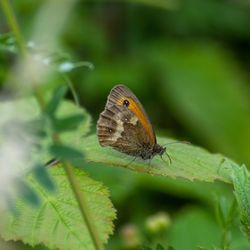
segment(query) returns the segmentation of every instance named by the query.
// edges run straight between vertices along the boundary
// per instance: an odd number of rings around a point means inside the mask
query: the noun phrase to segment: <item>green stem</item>
[[[66,163],[63,164],[66,174],[67,172],[68,179],[71,185],[73,191],[77,200],[79,207],[83,216],[87,226],[89,230],[90,235],[93,240],[94,245],[97,250],[103,250],[102,244],[98,236],[96,229],[91,221],[92,221],[91,218],[90,213],[86,204],[84,196],[82,195],[78,183],[76,179],[72,168],[73,167]]]
[[[73,167],[67,163],[63,163],[64,169],[71,186],[74,194],[79,206],[80,211],[84,220],[86,224],[91,238],[96,250],[103,250],[102,244],[98,236],[96,229],[91,221],[91,217],[89,212],[84,198],[81,192],[76,178],[73,171]],[[6,19],[16,38],[17,44],[19,48],[22,55],[24,56],[28,53],[25,45],[25,41],[22,35],[18,24],[15,17],[13,10],[10,5],[9,0],[0,0]],[[33,89],[34,93],[42,111],[43,111],[45,107],[45,103],[43,98],[40,93],[37,89]],[[59,143],[60,143],[59,135],[55,133],[53,136],[53,141]]]
[[[14,34],[16,38],[17,44],[22,55],[25,56],[26,52],[25,40],[24,40],[20,31],[19,26],[15,17],[13,10],[10,5],[9,0],[0,0],[2,7],[4,13],[7,21]]]
[[[227,228],[223,230],[222,238],[221,243],[221,249],[224,250],[228,250],[229,245],[228,242],[228,233],[229,233]]]
[[[80,107],[79,97],[78,99],[78,97],[75,89],[74,86],[66,74],[63,74],[63,77],[67,84],[73,96],[74,101],[77,106]]]

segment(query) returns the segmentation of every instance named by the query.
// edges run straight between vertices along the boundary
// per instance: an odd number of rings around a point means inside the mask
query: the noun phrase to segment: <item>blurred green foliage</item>
[[[249,101],[250,35],[250,4],[246,1],[186,0],[110,1],[78,1],[59,38],[60,51],[75,61],[91,61],[96,69],[81,68],[75,69],[68,74],[77,91],[80,102],[91,114],[95,121],[102,110],[109,91],[116,83],[124,83],[134,91],[145,107],[158,134],[184,139],[207,148],[213,152],[220,152],[250,168],[250,105]],[[220,184],[194,183],[181,180],[165,180],[155,177],[143,176],[120,169],[110,169],[100,165],[92,164],[86,167],[92,178],[102,181],[111,191],[113,201],[118,211],[118,218],[116,228],[117,233],[111,239],[107,248],[113,250],[125,249],[118,231],[127,223],[137,224],[141,235],[146,218],[160,211],[166,211],[170,216],[172,224],[165,235],[169,245],[181,250],[190,250],[200,246],[210,250],[214,246],[219,247],[223,232],[215,218],[214,210],[215,204],[214,195],[223,193],[230,201],[231,195],[231,187]],[[33,22],[42,6],[42,2],[12,0],[18,21],[28,41]],[[5,53],[0,46],[0,83],[5,95],[13,94],[4,83],[10,66],[16,56],[12,51]],[[247,241],[240,234],[235,222],[229,249],[248,249]],[[0,33],[9,31],[0,13]],[[62,82],[62,77],[52,77],[50,83],[54,86]],[[44,87],[47,94],[50,87]]]

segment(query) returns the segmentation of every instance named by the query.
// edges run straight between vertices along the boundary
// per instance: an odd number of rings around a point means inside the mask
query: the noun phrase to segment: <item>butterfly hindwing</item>
[[[100,144],[103,146],[110,146],[119,151],[128,154],[136,156],[140,150],[144,145],[150,145],[150,138],[145,134],[145,130],[139,119],[135,116],[133,112],[126,107],[119,105],[113,105],[108,107],[101,113],[97,126],[97,132]]]

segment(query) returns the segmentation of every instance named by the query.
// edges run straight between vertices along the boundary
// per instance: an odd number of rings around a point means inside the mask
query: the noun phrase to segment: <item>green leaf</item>
[[[50,117],[54,117],[55,114],[57,109],[58,109],[59,105],[66,93],[67,89],[68,88],[64,85],[61,85],[55,90],[53,95],[52,95],[51,99],[47,105],[46,110],[45,108],[45,113],[49,115]]]
[[[16,202],[16,208],[19,216],[15,216],[8,211],[1,215],[1,224],[4,226],[0,228],[1,236],[6,240],[21,240],[25,243],[33,245],[43,244],[51,249],[58,249],[67,250],[65,249],[91,250],[95,249],[93,245],[86,226],[82,218],[74,195],[71,190],[70,185],[66,177],[63,169],[58,167],[54,167],[49,170],[53,177],[53,181],[57,187],[57,191],[53,193],[49,192],[39,184],[33,176],[27,177],[27,183],[40,194],[41,203],[39,207],[32,207],[27,203],[19,198]],[[94,223],[96,227],[102,242],[106,243],[109,235],[113,232],[113,226],[112,222],[115,217],[115,211],[110,201],[108,192],[104,186],[97,182],[90,179],[82,170],[74,169],[82,193],[84,193]]]
[[[250,175],[245,166],[244,165],[240,167],[233,165],[233,171],[232,178],[234,187],[234,191],[240,210],[242,229],[242,230],[248,238],[250,241]]]
[[[91,162],[102,163],[108,165],[126,168],[135,171],[145,173],[152,175],[174,177],[172,178],[180,177],[191,180],[198,180],[210,182],[215,180],[219,180],[230,183],[231,181],[231,169],[230,160],[218,154],[212,154],[203,149],[193,145],[181,144],[174,144],[167,146],[167,151],[173,162],[170,164],[166,155],[163,156],[164,160],[163,160],[158,156],[154,157],[149,166],[149,161],[145,161],[138,159],[132,162],[133,157],[125,155],[109,147],[101,147],[98,142],[96,134],[85,138],[79,147],[84,151],[85,159]],[[158,138],[159,145],[162,145],[173,142],[173,140],[162,138]]]

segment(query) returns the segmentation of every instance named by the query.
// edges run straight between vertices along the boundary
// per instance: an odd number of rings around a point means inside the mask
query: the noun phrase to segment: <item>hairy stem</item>
[[[9,0],[0,0],[2,7],[4,13],[7,21],[16,38],[18,48],[23,56],[26,54],[26,49],[25,42],[20,31],[17,21],[14,14],[13,10],[10,5]]]
[[[73,166],[68,163],[62,163],[69,182],[70,182],[71,187],[79,206],[80,211],[88,229],[91,238],[96,250],[102,250],[103,248],[102,244],[99,238],[99,236],[91,218],[90,213],[87,206],[84,198],[81,192],[76,178],[73,171]],[[15,16],[12,8],[10,4],[9,0],[0,0],[0,2],[8,24],[13,32],[16,38],[17,45],[22,55],[25,56],[27,53],[26,45]],[[42,112],[45,108],[45,102],[36,86],[33,90]],[[54,133],[53,138],[54,142],[60,143],[60,138],[58,134]]]

